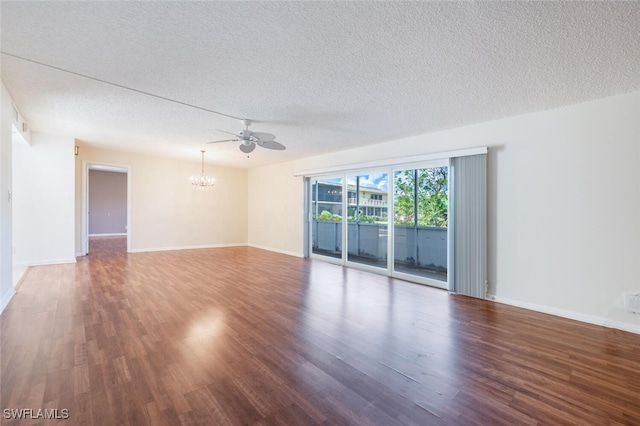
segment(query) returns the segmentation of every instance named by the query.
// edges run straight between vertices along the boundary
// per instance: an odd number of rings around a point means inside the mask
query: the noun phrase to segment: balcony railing
[[[434,271],[447,271],[447,228],[396,225],[394,229],[394,262],[417,268],[423,268]],[[348,254],[370,260],[384,261],[387,257],[387,225],[359,223],[347,223]],[[328,222],[314,220],[312,225],[313,251],[335,256],[342,251],[342,227],[340,222]]]
[[[359,201],[359,205],[362,206],[376,206],[387,207],[387,201],[385,200],[377,200],[373,199],[361,198]],[[348,205],[350,206],[356,206],[358,201],[357,198],[348,198]]]

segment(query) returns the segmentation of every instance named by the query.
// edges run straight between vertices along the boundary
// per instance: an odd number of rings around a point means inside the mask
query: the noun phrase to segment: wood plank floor
[[[184,251],[126,254],[123,239],[92,240],[91,253],[76,264],[32,267],[1,318],[1,409],[68,409],[70,418],[59,422],[76,425],[371,424],[468,425],[513,424],[640,425],[640,336],[456,295],[439,290],[316,261],[300,259],[246,247]],[[40,424],[32,419],[27,422],[2,418],[3,424]]]

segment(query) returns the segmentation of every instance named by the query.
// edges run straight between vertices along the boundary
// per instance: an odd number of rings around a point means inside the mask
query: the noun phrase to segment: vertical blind
[[[480,298],[486,298],[486,249],[487,245],[486,228],[486,154],[451,158],[451,168],[453,196],[453,272],[453,292]]]

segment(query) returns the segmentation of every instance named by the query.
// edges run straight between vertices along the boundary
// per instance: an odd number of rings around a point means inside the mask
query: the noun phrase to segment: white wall
[[[12,209],[8,194],[12,187],[12,118],[11,98],[3,83],[0,88],[0,313],[4,309],[12,297],[15,293],[12,281]]]
[[[302,206],[299,200],[302,190],[290,173],[297,171],[489,145],[488,168],[488,272],[490,291],[497,300],[587,321],[640,332],[640,316],[623,312],[623,293],[640,291],[640,121],[640,91],[581,104],[433,133],[359,149],[355,149],[252,170],[249,181],[249,217],[263,216],[260,222],[249,226],[249,243],[302,254]],[[268,195],[261,193],[265,179],[280,185],[269,185]],[[280,207],[284,200],[291,211],[283,215]],[[297,228],[283,233],[273,231],[290,228]]]
[[[192,187],[189,177],[200,172],[200,162],[181,161],[163,157],[156,157],[127,152],[99,149],[80,145],[79,154],[76,158],[76,252],[81,253],[82,179],[82,161],[130,167],[131,191],[131,220],[130,227],[132,251],[143,251],[236,245],[247,245],[247,173],[245,169],[229,168],[205,165],[205,171],[216,178],[216,185],[212,190],[202,191]]]
[[[74,189],[75,172],[74,167],[74,138],[31,132],[31,146],[24,144],[14,144],[13,149],[13,240],[15,265],[32,265],[75,262]]]

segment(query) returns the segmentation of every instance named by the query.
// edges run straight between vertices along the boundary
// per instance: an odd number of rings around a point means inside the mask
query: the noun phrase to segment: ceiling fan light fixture
[[[252,152],[255,149],[256,145],[255,143],[244,143],[240,145],[239,148],[242,152],[248,154]]]
[[[263,132],[254,132],[248,129],[251,124],[251,120],[247,119],[243,119],[242,122],[246,128],[236,133],[233,133],[221,130],[220,131],[224,133],[229,133],[236,136],[236,138],[205,142],[208,144],[212,143],[231,142],[229,141],[241,142],[239,148],[243,153],[247,154],[253,151],[258,144],[262,148],[274,150],[286,150],[285,146],[276,141],[275,140],[276,136],[272,134]]]
[[[190,177],[190,181],[193,186],[199,189],[208,189],[213,188],[215,182],[215,178],[205,175],[204,168],[204,156],[205,150],[201,150],[201,171],[200,175]]]

